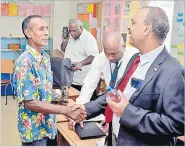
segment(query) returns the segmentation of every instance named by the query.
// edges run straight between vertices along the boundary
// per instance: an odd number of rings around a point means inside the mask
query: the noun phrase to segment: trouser
[[[29,143],[22,142],[22,146],[46,146],[47,145],[47,141],[48,139],[47,138],[43,138],[43,139],[31,142],[27,142]]]

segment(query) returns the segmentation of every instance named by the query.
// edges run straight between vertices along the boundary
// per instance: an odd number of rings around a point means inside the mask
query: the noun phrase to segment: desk
[[[79,95],[80,93],[81,92],[76,89],[72,87],[70,87],[69,90],[69,99],[73,99],[71,100],[76,101],[76,99]]]
[[[91,139],[81,140],[78,136],[74,131],[69,129],[68,126],[68,122],[60,122],[62,123],[57,123],[57,131],[58,129],[57,136],[57,145],[60,146],[65,146],[63,145],[68,146],[68,145],[75,146],[97,146],[96,141],[100,141],[102,138]]]
[[[57,145],[60,146],[70,146],[68,145],[75,146],[97,146],[96,143],[96,141],[100,141],[101,139],[102,138],[93,139],[81,140],[78,136],[74,131],[69,129],[68,124],[68,119],[63,115],[56,115],[57,123]],[[71,99],[69,99],[68,107],[69,106],[70,106],[76,103]]]

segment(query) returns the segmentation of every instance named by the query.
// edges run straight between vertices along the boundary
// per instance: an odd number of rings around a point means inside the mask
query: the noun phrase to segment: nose
[[[45,33],[48,37],[49,33],[48,29],[46,29]]]
[[[131,25],[129,23],[127,30],[128,28],[128,33],[130,33],[130,29]]]
[[[108,54],[108,59],[111,60],[113,60],[113,56],[110,54],[109,56]]]

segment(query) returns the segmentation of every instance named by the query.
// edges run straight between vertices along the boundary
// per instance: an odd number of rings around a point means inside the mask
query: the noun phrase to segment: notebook
[[[75,131],[80,138],[81,140],[95,138],[101,137],[107,135],[95,124],[98,122],[84,122],[83,125],[85,127],[81,128],[80,124],[76,124],[75,127]]]

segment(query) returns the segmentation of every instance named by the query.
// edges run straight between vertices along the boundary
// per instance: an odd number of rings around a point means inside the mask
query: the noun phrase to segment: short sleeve
[[[91,37],[90,36],[86,42],[86,46],[85,49],[86,47],[86,52],[87,56],[91,56],[89,55],[94,56],[95,56],[99,53],[96,39],[92,36]]]
[[[16,90],[17,94],[18,102],[20,103],[24,101],[36,99],[38,97],[37,86],[39,85],[40,81],[35,77],[31,68],[31,66],[19,66],[17,67],[16,67],[14,75],[15,77],[14,79],[16,80],[17,86],[15,90]]]

